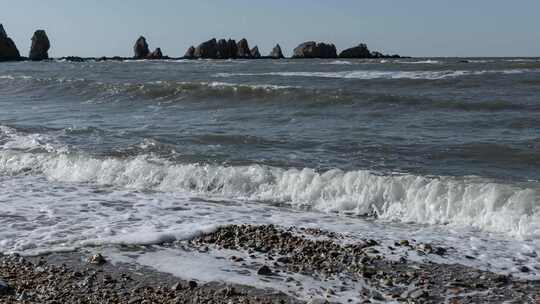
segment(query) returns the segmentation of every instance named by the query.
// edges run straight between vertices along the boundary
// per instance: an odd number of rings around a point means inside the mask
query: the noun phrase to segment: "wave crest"
[[[0,153],[0,172],[4,174],[43,174],[49,179],[63,182],[86,183],[141,190],[173,192],[187,192],[195,195],[281,204],[287,204],[297,208],[310,208],[326,212],[350,212],[360,215],[377,214],[381,219],[428,224],[446,224],[475,227],[484,230],[524,236],[540,236],[540,194],[538,189],[499,184],[478,178],[426,177],[407,174],[391,175],[379,175],[373,172],[362,170],[345,172],[337,169],[319,173],[312,169],[286,169],[259,165],[239,166],[228,166],[172,163],[164,160],[145,156],[124,159],[118,158],[98,158],[77,154],[31,153],[5,150]]]

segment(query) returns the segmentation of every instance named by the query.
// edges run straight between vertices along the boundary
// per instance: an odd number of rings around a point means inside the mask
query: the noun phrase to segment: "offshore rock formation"
[[[366,44],[363,43],[359,44],[359,45],[342,51],[339,55],[340,58],[349,58],[347,59],[355,58],[359,59],[370,58],[400,58],[400,56],[398,55],[386,55],[379,52],[371,52],[368,48]]]
[[[272,50],[268,57],[274,59],[280,59],[284,58],[284,56],[282,52],[282,50],[279,44],[277,44]]]
[[[249,48],[249,42],[244,38],[237,43],[234,39],[220,39],[219,41],[214,38],[204,42],[195,48],[190,47],[185,54],[183,58],[192,59],[198,58],[207,59],[233,59],[240,58],[245,59],[254,58],[252,52]],[[257,47],[253,49],[257,51],[258,58],[260,58],[260,54]]]
[[[215,38],[212,39],[202,43],[198,46],[195,48],[194,55],[195,58],[216,59],[218,59],[218,46],[217,42]]]
[[[11,38],[9,38],[2,25],[1,23],[0,25],[0,61],[7,61],[20,60],[20,54],[15,44]]]
[[[334,44],[318,43],[313,41],[309,41],[301,44],[294,49],[294,53],[293,58],[337,58],[337,53],[336,48]]]
[[[221,59],[232,59],[236,58],[238,50],[237,45],[235,40],[231,39],[225,40],[227,39],[220,39],[218,42],[218,58]]]
[[[237,58],[250,58],[252,57],[251,50],[250,52],[248,41],[244,38],[240,40],[237,45],[238,49],[237,54]]]
[[[146,57],[149,59],[163,59],[163,55],[161,49],[162,48],[157,48]]]
[[[194,59],[195,57],[195,48],[194,46],[190,46],[184,55],[184,58],[190,59]]]
[[[37,61],[45,60],[49,58],[48,53],[49,48],[50,50],[50,42],[44,30],[36,30],[32,38],[32,42],[29,57],[30,60]]]
[[[259,51],[258,46],[253,47],[250,51],[252,58],[261,58],[261,55]]]
[[[134,58],[137,59],[143,59],[147,58],[150,52],[149,47],[144,36],[140,36],[137,40],[134,46]]]
[[[340,58],[371,58],[372,55],[367,46],[367,45],[362,43],[355,47],[350,48],[342,51],[339,55]]]
[[[134,54],[134,55],[132,59],[140,60],[141,59],[149,59],[153,60],[162,59],[168,59],[169,57],[163,55],[161,48],[157,48],[152,52],[150,52],[148,43],[147,42],[145,37],[144,36],[140,36],[136,41],[134,47],[133,46]],[[115,60],[120,57],[112,57],[111,60]]]

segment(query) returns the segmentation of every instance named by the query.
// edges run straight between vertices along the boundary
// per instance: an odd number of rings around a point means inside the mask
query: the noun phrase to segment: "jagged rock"
[[[236,41],[233,39],[229,39],[228,42],[228,48],[230,52],[230,58],[235,59],[237,56],[238,51],[238,47]]]
[[[332,44],[321,43],[317,43],[313,41],[308,41],[310,42],[305,42],[301,44],[296,48],[294,49],[294,53],[293,58],[337,58],[337,54],[336,47]]]
[[[134,58],[137,59],[142,59],[147,58],[150,52],[149,49],[148,45],[145,38],[146,37],[140,36],[137,40],[134,46]]]
[[[162,53],[161,48],[157,48],[146,57],[149,59],[161,59],[163,58],[163,54]]]
[[[343,50],[339,55],[340,58],[371,58],[373,57],[367,46],[367,45],[362,43],[357,46]]]
[[[259,51],[258,46],[256,46],[250,50],[251,56],[254,58],[260,58],[261,56],[261,55]]]
[[[210,40],[202,43],[196,48],[194,53],[194,57],[198,58],[217,59],[218,57],[218,47],[217,42],[215,38],[214,38]]]
[[[223,39],[221,39],[217,41],[217,45],[218,53],[217,57],[223,59],[231,57],[228,51],[228,45],[227,40]]]
[[[282,50],[279,44],[277,44],[272,50],[270,54],[269,53],[269,57],[276,59],[280,59],[284,58],[282,51]]]
[[[50,42],[44,30],[36,30],[32,38],[32,42],[29,57],[30,60],[38,61],[47,59],[49,58],[48,53],[49,48],[50,50]]]
[[[371,58],[383,58],[388,57],[383,54],[379,52],[375,51],[373,53],[372,51]]]
[[[195,48],[194,46],[190,46],[186,52],[184,56],[186,58],[191,59],[195,58]]]
[[[218,50],[218,58],[223,59],[227,59],[236,58],[237,50],[237,48],[235,40],[229,39],[230,40],[221,39],[217,42]]]
[[[0,26],[0,61],[4,61],[19,60],[20,58],[20,54],[15,44],[11,38],[9,38],[2,25],[1,23]]]
[[[244,38],[240,40],[237,45],[238,50],[237,53],[237,58],[250,58],[252,57],[251,50],[250,52],[248,41]]]

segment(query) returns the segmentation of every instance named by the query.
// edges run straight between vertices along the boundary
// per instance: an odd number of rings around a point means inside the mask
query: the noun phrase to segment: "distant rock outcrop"
[[[272,50],[268,57],[275,59],[280,59],[284,58],[284,56],[282,52],[282,50],[279,44],[277,44]]]
[[[337,58],[337,52],[336,47],[332,44],[321,43],[317,43],[313,41],[309,41],[301,44],[296,48],[294,49],[294,53],[293,58]]]
[[[358,59],[373,58],[402,58],[398,55],[386,55],[379,52],[371,52],[368,48],[366,44],[362,43],[358,45],[344,50],[339,54],[340,59],[341,58],[346,58],[350,59],[354,58]]]
[[[252,57],[251,50],[250,52],[248,41],[244,38],[237,43],[238,52],[237,50],[237,58],[250,58]]]
[[[236,58],[237,50],[237,48],[236,41],[231,39],[228,40],[224,39],[220,39],[217,44],[218,48],[218,56],[216,56],[220,59],[225,59]]]
[[[194,53],[194,57],[198,58],[213,59],[217,59],[218,57],[218,46],[217,42],[215,38],[212,39],[202,43],[196,48]]]
[[[343,50],[339,55],[340,58],[370,58],[373,56],[372,55],[366,44],[361,43],[357,46]]]
[[[32,42],[29,57],[30,60],[37,61],[44,60],[49,58],[48,53],[49,48],[50,50],[50,42],[45,31],[43,30],[36,30],[32,38]]]
[[[20,54],[15,44],[11,38],[9,38],[2,25],[1,23],[0,26],[0,61],[8,61],[19,60],[20,58]]]
[[[162,48],[156,48],[154,51],[149,54],[148,54],[147,58],[150,59],[163,59],[163,55],[161,49]]]
[[[252,58],[261,58],[261,55],[259,51],[258,46],[256,46],[250,50],[250,55],[251,53]]]
[[[238,47],[236,41],[233,39],[229,39],[227,43],[228,43],[228,48],[230,56],[226,59],[234,59],[237,57],[238,51]]]
[[[137,40],[134,46],[134,58],[137,59],[143,59],[147,58],[150,52],[149,47],[144,36],[140,36]]]
[[[220,39],[219,41],[214,38],[202,43],[193,50],[189,49],[186,53],[184,57],[189,58],[220,59],[253,58],[249,45],[246,39],[242,39],[237,44],[236,41],[232,39]]]
[[[195,57],[195,48],[194,46],[190,46],[184,55],[184,58],[190,59],[194,59]]]

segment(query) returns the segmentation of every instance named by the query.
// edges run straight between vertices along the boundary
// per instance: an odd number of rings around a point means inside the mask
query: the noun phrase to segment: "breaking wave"
[[[370,80],[371,79],[414,79],[435,80],[468,76],[477,76],[487,74],[518,74],[530,72],[540,72],[540,70],[528,69],[508,69],[506,70],[480,70],[476,71],[472,70],[455,70],[433,71],[388,71],[366,70],[345,71],[333,72],[281,72],[259,73],[218,73],[214,75],[217,77],[254,76],[274,76],[297,77],[308,77],[331,78],[354,79]]]
[[[0,173],[6,175],[32,174],[43,175],[50,180],[73,183],[86,183],[130,189],[172,192],[185,192],[195,195],[249,201],[261,201],[274,204],[283,204],[302,209],[306,208],[326,212],[344,212],[362,215],[373,215],[386,220],[431,224],[448,224],[529,237],[540,236],[540,193],[537,189],[501,184],[475,177],[459,178],[441,176],[430,177],[407,174],[394,174],[382,175],[366,170],[349,171],[333,170],[321,172],[309,168],[299,169],[287,169],[260,165],[232,166],[175,163],[145,155],[129,158],[101,158],[75,153],[40,152],[36,153],[5,149],[0,152]]]

